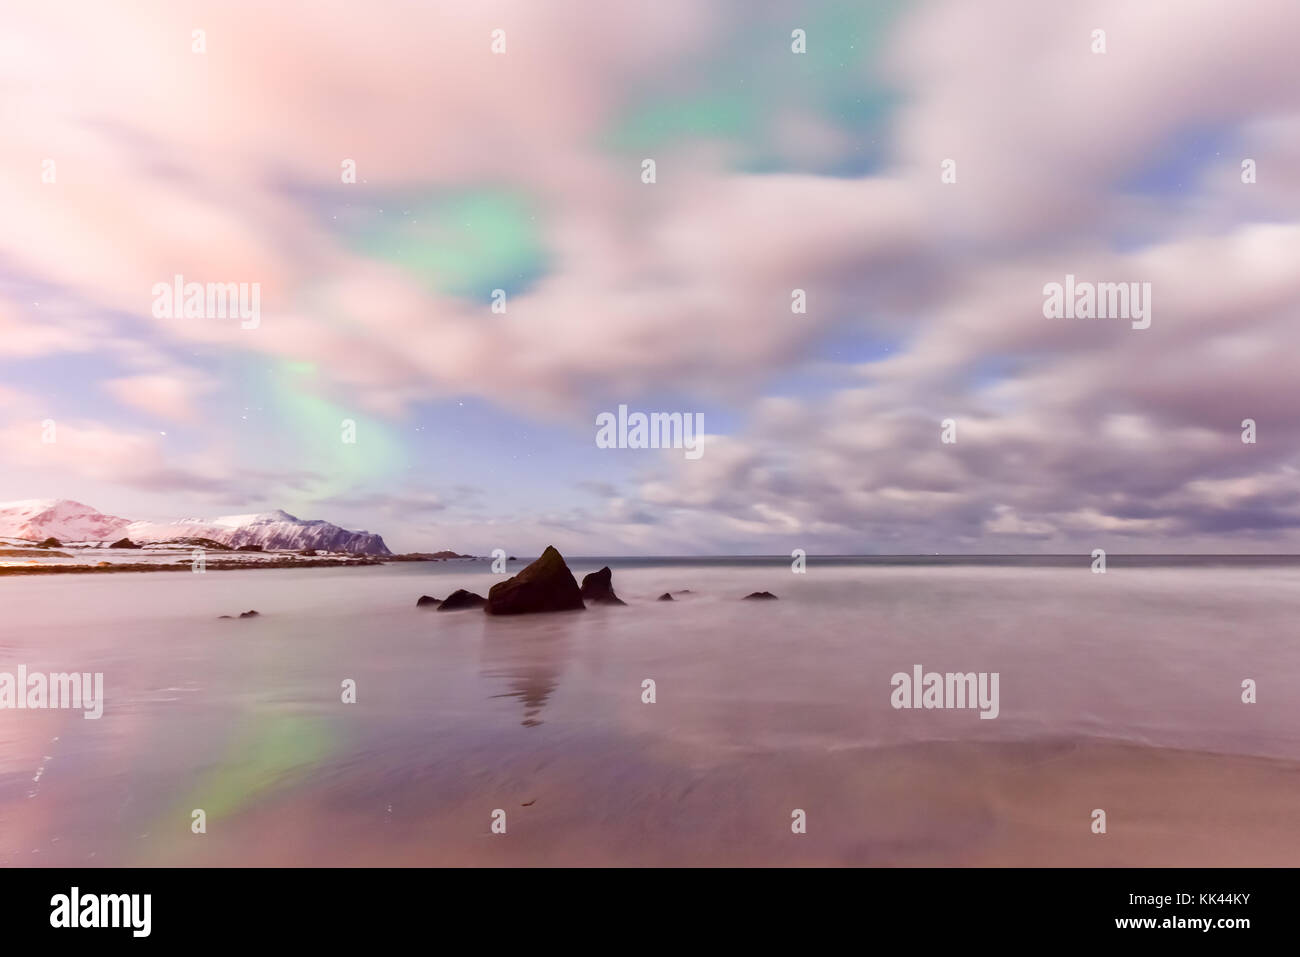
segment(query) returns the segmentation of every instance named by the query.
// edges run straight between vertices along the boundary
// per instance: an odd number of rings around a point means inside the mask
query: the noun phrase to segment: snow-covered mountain
[[[226,516],[213,519],[185,519],[170,523],[133,522],[126,528],[124,534],[136,543],[171,541],[183,538],[206,538],[235,548],[247,545],[259,545],[266,549],[314,549],[363,554],[384,555],[391,554],[381,536],[367,531],[348,530],[322,520],[302,520],[280,509],[264,513]]]
[[[302,520],[281,510],[252,514],[227,516],[214,519],[186,519],[169,523],[136,522],[104,514],[84,504],[67,500],[29,500],[0,504],[0,537],[40,541],[51,536],[63,542],[111,542],[125,537],[138,544],[200,538],[211,540],[236,548],[246,545],[259,545],[265,549],[314,549],[362,554],[385,555],[390,553],[381,536],[365,531],[351,531],[321,520]]]
[[[65,541],[112,541],[121,537],[122,530],[131,524],[130,520],[104,514],[89,506],[70,500],[46,499],[15,501],[0,503],[0,537],[30,540],[38,542],[50,537]]]

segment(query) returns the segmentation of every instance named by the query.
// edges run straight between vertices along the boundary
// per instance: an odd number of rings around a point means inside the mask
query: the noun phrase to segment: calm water
[[[624,607],[516,618],[416,610],[415,599],[463,587],[485,594],[496,579],[483,563],[403,564],[370,568],[29,577],[1,579],[0,670],[104,672],[106,704],[98,722],[74,712],[0,711],[0,864],[371,863],[506,862],[488,829],[490,811],[508,809],[511,839],[530,863],[646,861],[654,844],[718,854],[750,842],[743,829],[768,811],[847,799],[871,754],[943,740],[971,746],[1113,738],[1148,746],[1300,760],[1300,566],[1239,560],[1179,567],[1140,563],[1095,576],[1075,557],[1072,567],[825,561],[793,575],[787,560],[611,562]],[[979,721],[976,712],[891,709],[890,676],[918,664],[928,671],[1000,672],[1000,717]],[[958,803],[910,825],[917,833],[990,827],[989,812]],[[1259,681],[1259,704],[1241,704],[1241,679]],[[763,588],[777,593],[779,602],[741,602],[740,596]],[[208,834],[189,832],[194,808],[206,810]],[[344,679],[357,682],[357,704],[339,701]],[[656,681],[657,703],[640,701],[645,678]],[[579,578],[604,560],[570,560]],[[886,846],[862,840],[856,863]],[[216,620],[253,607],[258,619]],[[870,797],[906,807],[903,796]],[[685,589],[672,604],[653,599]],[[861,787],[883,787],[878,773]]]

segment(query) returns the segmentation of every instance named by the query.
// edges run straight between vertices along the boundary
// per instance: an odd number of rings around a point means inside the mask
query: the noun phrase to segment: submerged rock
[[[416,607],[436,606],[441,603],[442,600],[426,595],[422,595],[417,600]]]
[[[627,604],[617,597],[612,587],[612,570],[606,566],[598,571],[586,575],[581,583],[580,594],[583,600],[595,603],[623,605]]]
[[[457,610],[469,608],[480,607],[486,604],[486,599],[479,595],[463,589],[457,589],[438,605],[436,610],[441,611]]]
[[[552,546],[548,546],[540,557],[512,578],[496,584],[490,589],[485,608],[487,614],[504,615],[581,609],[585,608],[579,586],[560,553]]]
[[[230,619],[237,618],[241,619],[254,617],[258,617],[259,613],[255,610],[248,610],[236,616],[226,615],[219,616],[219,619]]]
[[[777,600],[777,596],[770,592],[766,591],[752,592],[743,599],[746,600]]]
[[[674,601],[674,600],[671,594],[666,592],[659,596],[658,601]]]

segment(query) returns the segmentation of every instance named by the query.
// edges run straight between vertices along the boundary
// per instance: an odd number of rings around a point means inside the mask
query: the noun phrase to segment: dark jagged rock
[[[199,537],[197,538],[180,538],[176,539],[176,543],[202,548],[206,550],[221,551],[233,551],[234,549],[220,542],[210,539]]]
[[[777,596],[767,591],[760,591],[758,592],[754,592],[746,596],[744,600],[777,600]]]
[[[121,549],[138,549],[142,547],[129,539],[125,537],[111,544],[110,548]]]
[[[579,586],[560,553],[552,546],[548,546],[540,557],[516,575],[493,586],[490,590],[485,609],[487,614],[504,615],[581,609],[585,608]]]
[[[435,606],[441,603],[443,599],[438,599],[427,595],[423,595],[418,598],[416,605],[419,607]]]
[[[463,589],[457,589],[438,605],[436,610],[441,611],[457,610],[484,606],[487,600],[481,596]]]
[[[671,594],[667,592],[665,592],[656,600],[661,601],[674,601],[674,600]]]
[[[248,610],[236,616],[226,615],[219,616],[219,619],[232,619],[236,617],[242,619],[254,617],[258,617],[259,613],[255,610]]]
[[[612,587],[612,570],[606,566],[598,571],[586,575],[582,582],[580,592],[581,598],[585,601],[601,604],[623,605],[627,604],[617,597]]]
[[[61,543],[57,538],[51,537],[47,537],[46,539],[38,543],[37,547],[46,548],[56,548],[61,547]]]

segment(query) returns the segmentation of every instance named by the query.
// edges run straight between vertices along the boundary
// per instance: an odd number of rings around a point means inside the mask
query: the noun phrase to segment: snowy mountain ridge
[[[381,536],[367,531],[348,530],[323,520],[302,520],[282,510],[219,517],[214,519],[190,518],[168,523],[137,521],[106,515],[87,505],[66,499],[34,499],[0,503],[0,537],[20,539],[38,542],[50,537],[69,542],[110,542],[125,537],[137,544],[204,538],[235,548],[254,544],[268,550],[298,550],[307,549],[376,555],[391,555]]]

